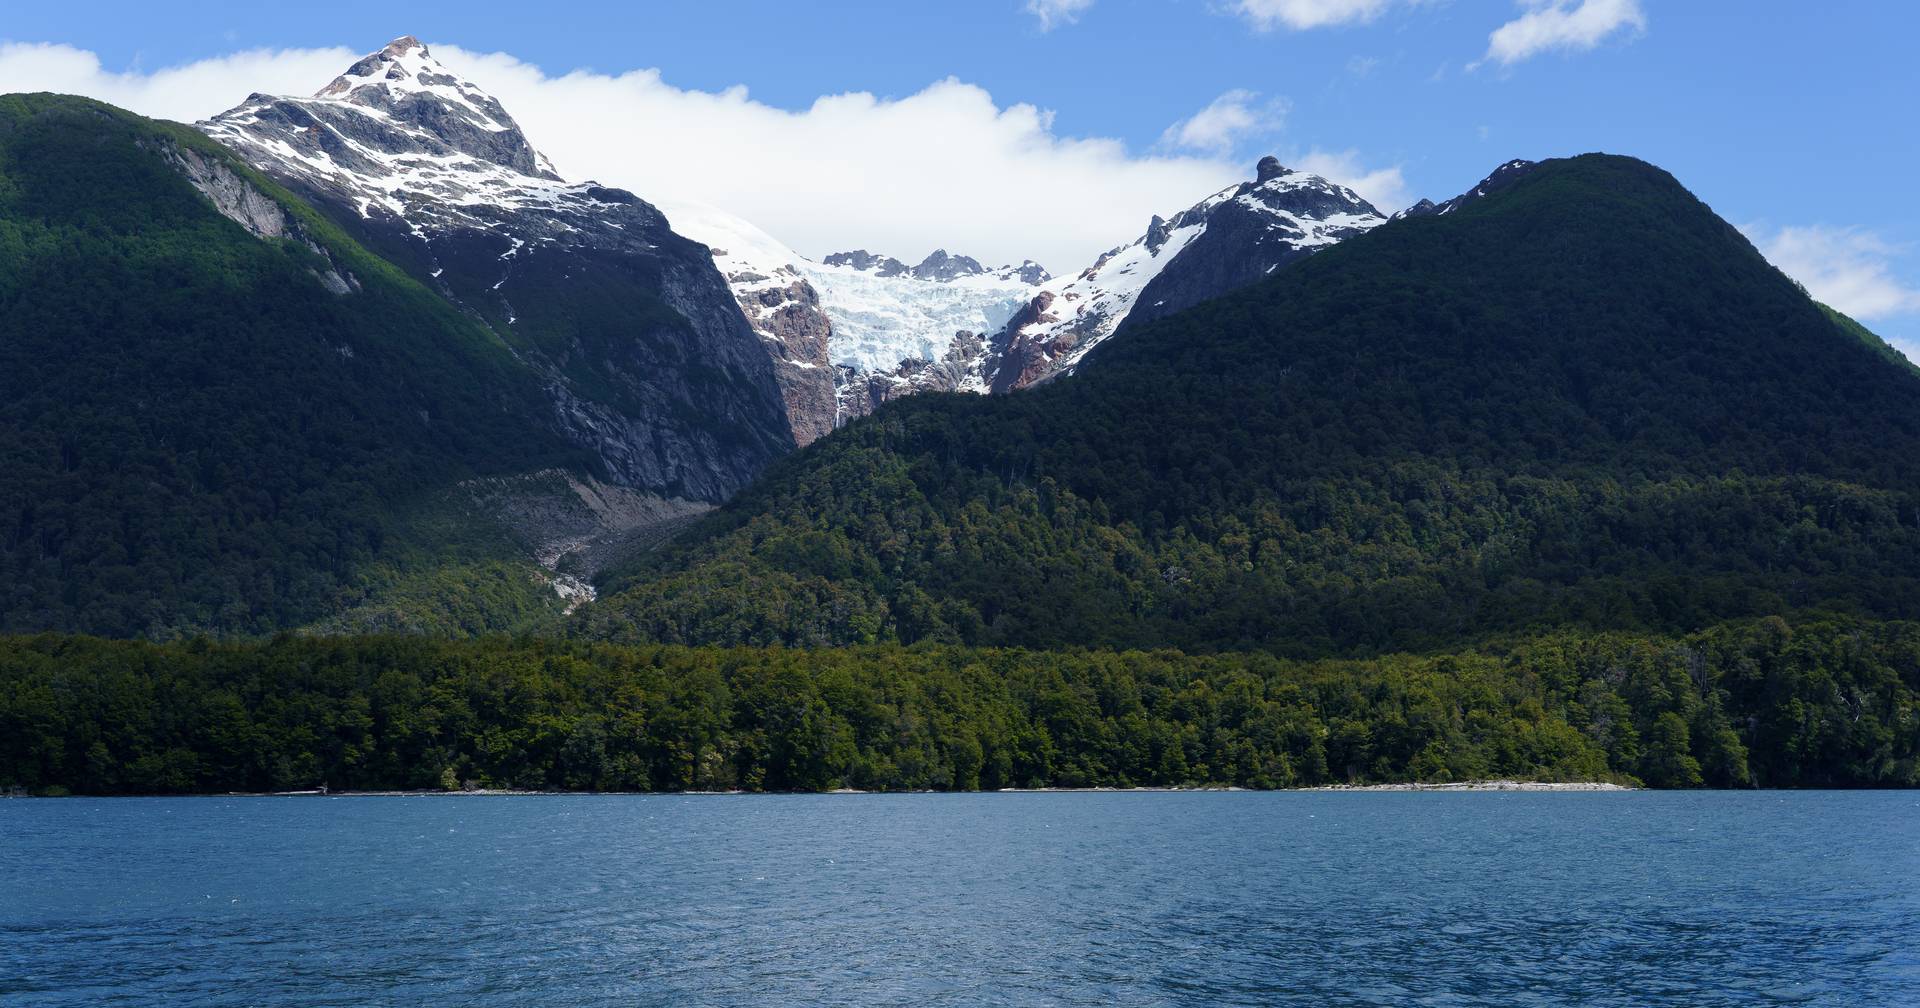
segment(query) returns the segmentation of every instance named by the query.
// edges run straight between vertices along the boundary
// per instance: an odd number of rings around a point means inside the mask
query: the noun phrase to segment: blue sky
[[[811,218],[844,220],[903,257],[969,237],[985,258],[1019,258],[1018,249],[1043,249],[1057,260],[1135,237],[1148,207],[1178,210],[1267,151],[1360,181],[1383,201],[1454,195],[1502,161],[1604,150],[1636,155],[1667,168],[1812,288],[1911,348],[1920,343],[1920,210],[1911,190],[1920,143],[1920,73],[1913,55],[1920,5],[1843,0],[1225,0],[971,0],[965,4],[737,2],[392,4],[338,0],[323,5],[9,4],[0,28],[5,42],[67,47],[97,56],[99,84],[71,84],[173,118],[209,114],[269,85],[249,85],[234,66],[232,80],[209,74],[192,98],[126,90],[149,75],[255,50],[319,51],[285,87],[298,90],[345,51],[367,51],[404,32],[475,57],[469,76],[495,90],[549,152],[655,199],[675,196],[639,186],[700,189],[684,195],[735,209],[811,255],[857,240]],[[679,173],[650,167],[700,143],[700,130],[657,93],[618,118],[626,146],[597,149],[583,120],[547,111],[535,88],[578,69],[612,77],[657,68],[653,90],[730,96],[760,112],[772,141],[756,180],[701,184],[726,173],[693,161]],[[885,189],[925,202],[929,194],[867,180],[844,192],[825,179],[836,167],[802,148],[816,129],[841,167],[885,163],[896,176],[917,171],[887,141],[924,149],[952,221],[883,205],[868,222],[847,201]],[[1570,29],[1559,45],[1489,57],[1492,33],[1531,14]],[[20,45],[0,52],[0,89],[62,86],[69,78],[22,60]],[[1023,171],[1038,189],[1089,188],[1112,220],[1068,199],[1051,209],[1019,191]],[[874,95],[875,107],[808,117],[818,98],[855,92]],[[802,207],[778,199],[780,171],[791,171]],[[1021,150],[1051,145],[1045,162],[1022,167]],[[939,143],[943,115],[952,117],[953,150]],[[924,96],[948,78],[968,87]],[[1118,140],[1092,154],[1086,138]],[[868,114],[870,129],[838,120]],[[1008,113],[1032,105],[1032,121]]]

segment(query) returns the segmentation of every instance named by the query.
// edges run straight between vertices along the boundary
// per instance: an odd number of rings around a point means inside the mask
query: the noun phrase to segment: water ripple
[[[1113,1005],[1908,1005],[1920,1003],[1920,803],[1908,794],[1399,795],[1106,794],[721,798],[661,797],[84,800],[0,802],[0,1004],[13,1005]]]

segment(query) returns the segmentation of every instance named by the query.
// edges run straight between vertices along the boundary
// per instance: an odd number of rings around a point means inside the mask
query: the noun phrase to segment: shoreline
[[[367,798],[637,796],[674,797],[799,796],[835,796],[1045,794],[1168,794],[1235,793],[1247,794],[1412,793],[1620,793],[1648,790],[1606,782],[1542,782],[1507,780],[1440,783],[1405,782],[1358,785],[1351,784],[1265,790],[1232,786],[1208,787],[1153,786],[1149,787],[1065,787],[1013,788],[973,791],[870,791],[846,788],[823,791],[598,791],[560,791],[505,789],[441,790],[359,790],[343,791],[309,790],[269,792],[216,792],[152,795],[66,795],[58,797],[221,798]]]

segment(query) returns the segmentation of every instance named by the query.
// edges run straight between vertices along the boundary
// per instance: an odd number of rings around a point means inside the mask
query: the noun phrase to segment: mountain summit
[[[573,442],[594,455],[597,470],[614,483],[672,498],[721,502],[794,442],[767,352],[752,332],[707,249],[675,233],[658,209],[623,189],[563,181],[497,99],[441,64],[419,40],[407,35],[362,59],[311,97],[255,96],[199,127],[326,213],[356,238],[490,326],[517,355],[546,376],[554,413]]]
[[[240,151],[273,174],[352,196],[352,208],[361,218],[380,213],[416,220],[423,227],[455,227],[487,221],[484,209],[519,208],[550,209],[565,205],[570,192],[546,158],[539,154],[498,100],[443,66],[417,39],[406,35],[358,62],[308,99],[252,95],[244,104],[201,125],[206,133]]]
[[[560,181],[549,162],[534,150],[499,101],[475,85],[459,77],[433,58],[427,47],[412,36],[404,36],[359,62],[316,94],[317,98],[341,100],[375,110],[420,128],[450,148],[525,174]]]
[[[1084,272],[1047,283],[992,343],[988,383],[994,391],[1007,391],[1040,382],[1071,369],[1092,349],[1125,326],[1159,318],[1258,281],[1283,266],[1386,222],[1386,218],[1350,189],[1311,173],[1284,168],[1276,158],[1268,155],[1257,162],[1254,180],[1230,186],[1167,220],[1156,215],[1136,241],[1110,250]]]

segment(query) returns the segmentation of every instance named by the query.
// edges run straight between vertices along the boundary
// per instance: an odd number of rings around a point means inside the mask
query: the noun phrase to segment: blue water
[[[1373,794],[1077,794],[942,796],[241,798],[0,801],[0,1005],[33,1005],[1594,1005],[1920,1005],[1920,796],[1913,793],[1576,794]]]

